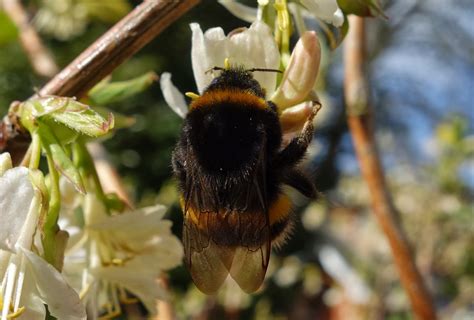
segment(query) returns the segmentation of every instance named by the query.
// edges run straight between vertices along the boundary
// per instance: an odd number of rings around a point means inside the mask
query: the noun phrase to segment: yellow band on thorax
[[[251,106],[258,109],[265,109],[269,107],[265,100],[255,95],[248,92],[235,90],[212,90],[214,91],[208,92],[197,98],[193,100],[190,106],[190,110],[202,107],[207,107],[218,104],[223,103],[230,103]]]

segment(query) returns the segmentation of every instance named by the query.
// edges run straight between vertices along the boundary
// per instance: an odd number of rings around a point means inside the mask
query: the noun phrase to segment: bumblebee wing
[[[232,249],[217,244],[212,238],[210,232],[210,227],[219,225],[219,216],[217,212],[205,210],[202,207],[210,207],[206,203],[212,196],[209,190],[200,186],[206,186],[203,181],[196,179],[187,188],[188,199],[185,199],[185,204],[183,209],[184,215],[183,241],[185,257],[185,263],[191,275],[196,286],[203,292],[207,294],[214,294],[221,286],[228,275],[230,267],[232,263],[233,253]]]
[[[214,294],[221,286],[228,275],[228,267],[231,263],[233,252],[229,252],[216,244],[202,228],[189,218],[185,217],[183,233],[183,237],[185,257],[185,262],[187,267],[190,272],[196,286],[203,292],[207,294]],[[201,214],[205,216],[210,214]]]
[[[263,282],[268,265],[270,254],[271,245],[269,240],[265,243],[258,246],[248,247],[237,247],[234,252],[234,257],[230,272],[231,276],[245,292],[250,293],[254,292],[259,289]]]
[[[266,185],[266,166],[265,151],[262,147],[259,162],[260,165],[255,173],[251,190],[257,195],[261,211],[244,214],[239,214],[242,226],[240,245],[235,249],[233,261],[230,271],[231,276],[245,292],[250,293],[254,292],[260,287],[263,282],[269,262],[271,249],[271,239],[269,218],[268,211],[268,205]]]

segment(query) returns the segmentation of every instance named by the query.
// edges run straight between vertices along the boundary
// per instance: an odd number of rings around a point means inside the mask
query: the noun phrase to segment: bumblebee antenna
[[[280,70],[276,69],[258,68],[251,68],[253,69],[248,69],[245,71],[250,72],[269,72],[284,73]]]
[[[221,67],[215,66],[205,72],[205,74],[208,74],[214,71],[222,71],[229,70],[231,68],[229,60],[229,58],[225,58],[224,62],[224,66],[223,68]]]
[[[205,74],[207,74],[211,73],[215,71],[222,71],[227,70],[226,68],[218,67],[219,66],[215,66],[211,68],[206,71],[205,70]]]

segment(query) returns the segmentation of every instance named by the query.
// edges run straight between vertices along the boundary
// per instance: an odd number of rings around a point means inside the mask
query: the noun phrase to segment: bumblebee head
[[[251,71],[247,70],[242,67],[231,67],[227,69],[215,68],[211,70],[220,70],[220,74],[212,80],[208,87],[205,89],[204,93],[213,91],[218,90],[231,90],[244,91],[252,94],[260,98],[265,99],[265,91],[260,85],[257,80],[255,80]]]

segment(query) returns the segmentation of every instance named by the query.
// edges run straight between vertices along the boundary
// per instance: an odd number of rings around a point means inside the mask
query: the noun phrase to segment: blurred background
[[[394,200],[416,255],[418,265],[433,295],[436,307],[442,319],[474,319],[474,225],[473,212],[474,164],[474,2],[470,0],[386,0],[383,6],[388,19],[368,19],[369,68],[378,144]],[[284,247],[273,254],[264,288],[254,295],[245,295],[229,283],[216,297],[207,297],[196,289],[184,267],[175,268],[168,276],[178,319],[412,319],[409,302],[400,284],[387,242],[371,214],[369,193],[361,178],[352,143],[345,121],[342,86],[343,80],[342,47],[331,52],[323,42],[323,62],[318,80],[318,92],[325,108],[317,117],[315,138],[304,166],[312,175],[321,195],[320,200],[311,203],[290,190],[298,219],[293,236]],[[171,176],[170,158],[182,121],[164,102],[157,82],[147,90],[127,100],[107,105],[113,111],[134,118],[134,125],[118,131],[104,142],[113,162],[126,182],[130,193],[140,206],[160,202],[169,205],[168,217],[174,221],[174,233],[180,237],[182,220],[174,181]],[[88,0],[38,0],[23,2],[45,44],[62,68],[139,2],[122,0],[96,2]],[[220,25],[226,32],[248,24],[235,18],[215,1],[203,1],[112,74],[114,81],[131,79],[150,71],[172,73],[174,82],[181,91],[195,91],[190,56],[190,22],[199,22],[203,30]],[[26,99],[48,80],[34,73],[18,39],[17,31],[4,12],[0,11],[0,115],[4,115],[11,101]]]

